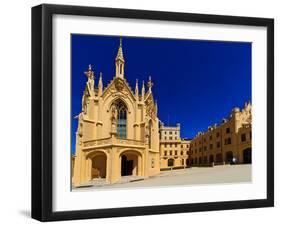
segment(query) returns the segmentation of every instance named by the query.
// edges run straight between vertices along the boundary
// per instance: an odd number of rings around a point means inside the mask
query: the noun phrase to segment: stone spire
[[[118,52],[116,58],[117,61],[118,59],[124,62],[123,52],[122,47],[122,38],[120,38],[120,40]]]
[[[153,84],[151,80],[151,76],[149,76],[149,80],[147,84],[147,86],[150,93],[153,85]]]
[[[98,96],[101,96],[103,91],[103,87],[102,76],[102,72],[100,72],[100,76],[98,86]]]
[[[135,92],[135,96],[138,102],[139,99],[139,95],[138,84],[138,79],[136,79]]]
[[[116,77],[119,77],[123,79],[124,77],[124,68],[125,62],[123,54],[122,45],[122,38],[120,38],[120,42],[118,52],[115,60],[116,70]]]
[[[144,81],[142,81],[142,101],[144,101],[145,92],[145,88]]]
[[[156,117],[158,113],[158,107],[157,100],[155,100],[155,113]]]

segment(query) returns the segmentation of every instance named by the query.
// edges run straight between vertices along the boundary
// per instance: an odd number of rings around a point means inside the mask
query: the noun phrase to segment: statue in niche
[[[112,129],[112,133],[116,133],[117,116],[117,109],[115,105],[116,104],[113,104],[111,110],[111,119]]]

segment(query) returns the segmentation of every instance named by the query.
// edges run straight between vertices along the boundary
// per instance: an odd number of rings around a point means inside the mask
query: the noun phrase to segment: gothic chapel
[[[82,110],[78,118],[78,126],[76,134],[76,154],[73,160],[73,174],[72,180],[75,187],[88,183],[96,178],[104,181],[109,184],[115,183],[119,181],[125,176],[131,176],[145,178],[160,173],[159,158],[159,121],[157,115],[157,105],[154,100],[152,90],[153,84],[150,77],[147,86],[147,91],[143,81],[141,91],[139,92],[138,82],[136,79],[135,92],[131,89],[125,78],[125,61],[122,48],[122,41],[120,38],[120,43],[117,55],[115,61],[116,70],[113,78],[104,89],[101,74],[96,88],[95,83],[95,76],[91,64],[85,74],[88,78],[82,100]]]

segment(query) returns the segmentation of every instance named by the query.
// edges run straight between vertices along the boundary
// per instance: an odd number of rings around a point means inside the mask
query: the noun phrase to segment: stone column
[[[138,166],[137,167],[138,171],[137,175],[139,176],[143,176],[142,167],[142,158],[139,154],[138,156],[138,164],[137,162]]]
[[[121,164],[119,156],[119,153],[117,153],[117,148],[115,147],[114,146],[111,150],[111,172],[110,183],[114,183],[118,181],[121,177]]]
[[[81,182],[80,172],[81,170],[81,154],[79,153],[77,153],[75,160],[73,175],[73,185],[75,186],[79,186]]]
[[[80,173],[81,177],[80,175],[81,179],[81,183],[83,183],[87,182],[87,164],[86,160],[85,153],[82,153],[81,158],[81,175]]]
[[[111,176],[112,166],[112,151],[110,151],[110,152],[106,154],[106,181],[107,183],[111,183],[111,179],[112,175]]]
[[[86,161],[86,166],[87,164],[86,169],[86,176],[88,181],[91,180],[91,175],[92,161],[90,158],[87,158]]]
[[[146,146],[146,150],[144,152],[142,156],[143,158],[142,163],[143,175],[144,177],[148,177],[149,172],[148,174],[149,169],[148,162],[149,155],[148,150],[148,146]]]

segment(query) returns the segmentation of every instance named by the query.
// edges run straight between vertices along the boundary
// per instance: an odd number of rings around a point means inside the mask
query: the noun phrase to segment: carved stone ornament
[[[151,97],[147,100],[146,104],[147,108],[146,106],[146,114],[152,118],[153,119],[157,118],[156,117],[156,110],[153,102]]]
[[[111,116],[112,122],[116,122],[117,116],[117,110],[115,104],[113,104],[112,107],[111,112]]]
[[[125,86],[123,80],[121,79],[117,79],[117,82],[116,80],[114,86],[111,86],[111,88],[109,90],[112,95],[112,97],[117,97],[128,98],[129,93],[128,92],[124,87]]]
[[[111,131],[112,133],[116,133],[117,127],[116,129],[117,117],[117,109],[115,105],[116,104],[113,104],[111,110]]]
[[[92,69],[92,65],[90,64],[87,71],[84,72],[84,73],[88,79],[88,80],[92,80],[94,77],[94,73]]]
[[[124,81],[121,79],[117,79],[115,82],[115,87],[117,91],[121,92],[123,90],[124,86]]]

